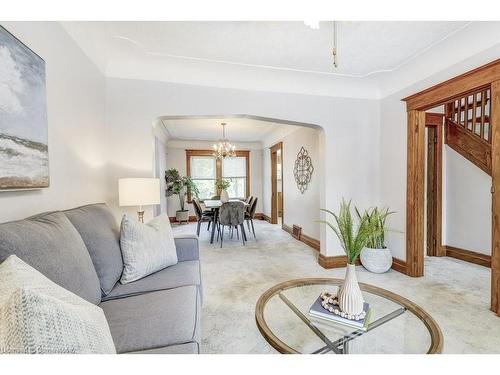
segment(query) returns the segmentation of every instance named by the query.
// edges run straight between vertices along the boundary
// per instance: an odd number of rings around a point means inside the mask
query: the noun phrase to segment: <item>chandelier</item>
[[[235,146],[230,143],[226,138],[225,133],[225,129],[226,123],[221,123],[222,127],[222,138],[218,143],[213,145],[214,152],[213,155],[214,156],[218,159],[222,159],[226,157],[235,157],[236,155]]]

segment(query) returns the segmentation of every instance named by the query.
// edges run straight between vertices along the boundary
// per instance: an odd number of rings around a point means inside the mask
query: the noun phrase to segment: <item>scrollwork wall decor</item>
[[[311,158],[308,154],[308,151],[302,146],[296,158],[294,169],[294,174],[298,189],[300,190],[302,194],[306,191],[311,180],[314,169]]]

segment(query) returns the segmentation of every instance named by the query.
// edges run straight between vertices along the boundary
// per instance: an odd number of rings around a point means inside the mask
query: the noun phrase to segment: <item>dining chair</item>
[[[246,205],[245,210],[246,213],[250,211],[251,205],[254,198],[254,196],[249,196],[245,201]]]
[[[203,222],[208,222],[207,230],[209,230],[211,224],[213,220],[213,217],[214,213],[210,211],[203,211],[203,210],[200,203],[197,199],[193,199],[193,205],[195,212],[195,213],[197,220],[197,235],[199,236],[202,221]]]
[[[250,232],[250,223],[251,225],[252,230],[255,240],[256,236],[253,221],[255,214],[258,199],[257,197],[253,197],[246,212],[245,213],[245,220],[247,221],[247,225]]]
[[[220,232],[221,242],[221,248],[222,248],[224,236],[224,230],[226,226],[231,229],[234,228],[237,230],[238,239],[239,237],[239,228],[241,228],[241,237],[244,246],[246,242],[246,235],[244,227],[245,211],[245,206],[243,202],[239,201],[231,201],[222,204],[219,209],[218,222],[221,228]]]

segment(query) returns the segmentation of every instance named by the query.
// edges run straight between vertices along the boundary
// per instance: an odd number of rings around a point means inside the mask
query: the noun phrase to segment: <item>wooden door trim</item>
[[[491,261],[491,309],[500,317],[500,80],[495,80],[491,85],[490,119],[492,146],[492,238]]]
[[[277,190],[276,158],[277,152],[279,149],[281,152],[282,167],[281,169],[283,174],[283,142],[278,142],[269,148],[270,152],[271,174],[271,213],[270,224],[278,224],[278,208],[276,200]],[[284,223],[284,211],[283,192],[284,188],[283,183],[283,175],[282,177],[282,206],[282,228]]]
[[[406,103],[407,111],[407,182],[406,223],[407,236],[406,238],[407,274],[411,276],[423,276],[423,212],[424,208],[423,195],[423,173],[424,155],[422,123],[425,119],[423,111],[448,102],[459,96],[487,87],[491,88],[490,119],[492,146],[492,244],[491,267],[491,309],[500,317],[500,58],[490,63],[403,99]]]
[[[424,200],[425,146],[425,112],[414,110],[408,111],[407,122],[407,195],[406,226],[406,249],[407,275],[415,277],[423,276],[424,248]]]
[[[434,229],[436,245],[431,253],[427,252],[427,255],[432,256],[446,256],[446,250],[442,244],[442,171],[443,137],[443,125],[444,115],[436,113],[426,113],[426,127],[430,129],[434,129],[435,135],[434,147],[435,155],[434,169],[435,183],[435,212]],[[429,190],[428,192],[427,205],[429,204]],[[429,241],[429,237],[427,235],[427,241]],[[429,169],[429,163],[428,165],[428,171]]]
[[[470,71],[433,86],[427,89],[407,97],[403,99],[406,103],[408,111],[413,110],[423,110],[432,108],[444,103],[449,100],[466,93],[479,89],[484,86],[488,86],[491,82],[500,80],[500,58]]]

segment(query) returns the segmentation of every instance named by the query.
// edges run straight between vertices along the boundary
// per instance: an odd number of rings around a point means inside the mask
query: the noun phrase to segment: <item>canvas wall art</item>
[[[45,75],[45,62],[41,58],[4,28],[0,26],[0,190],[41,188],[49,186],[48,130],[47,121]]]

